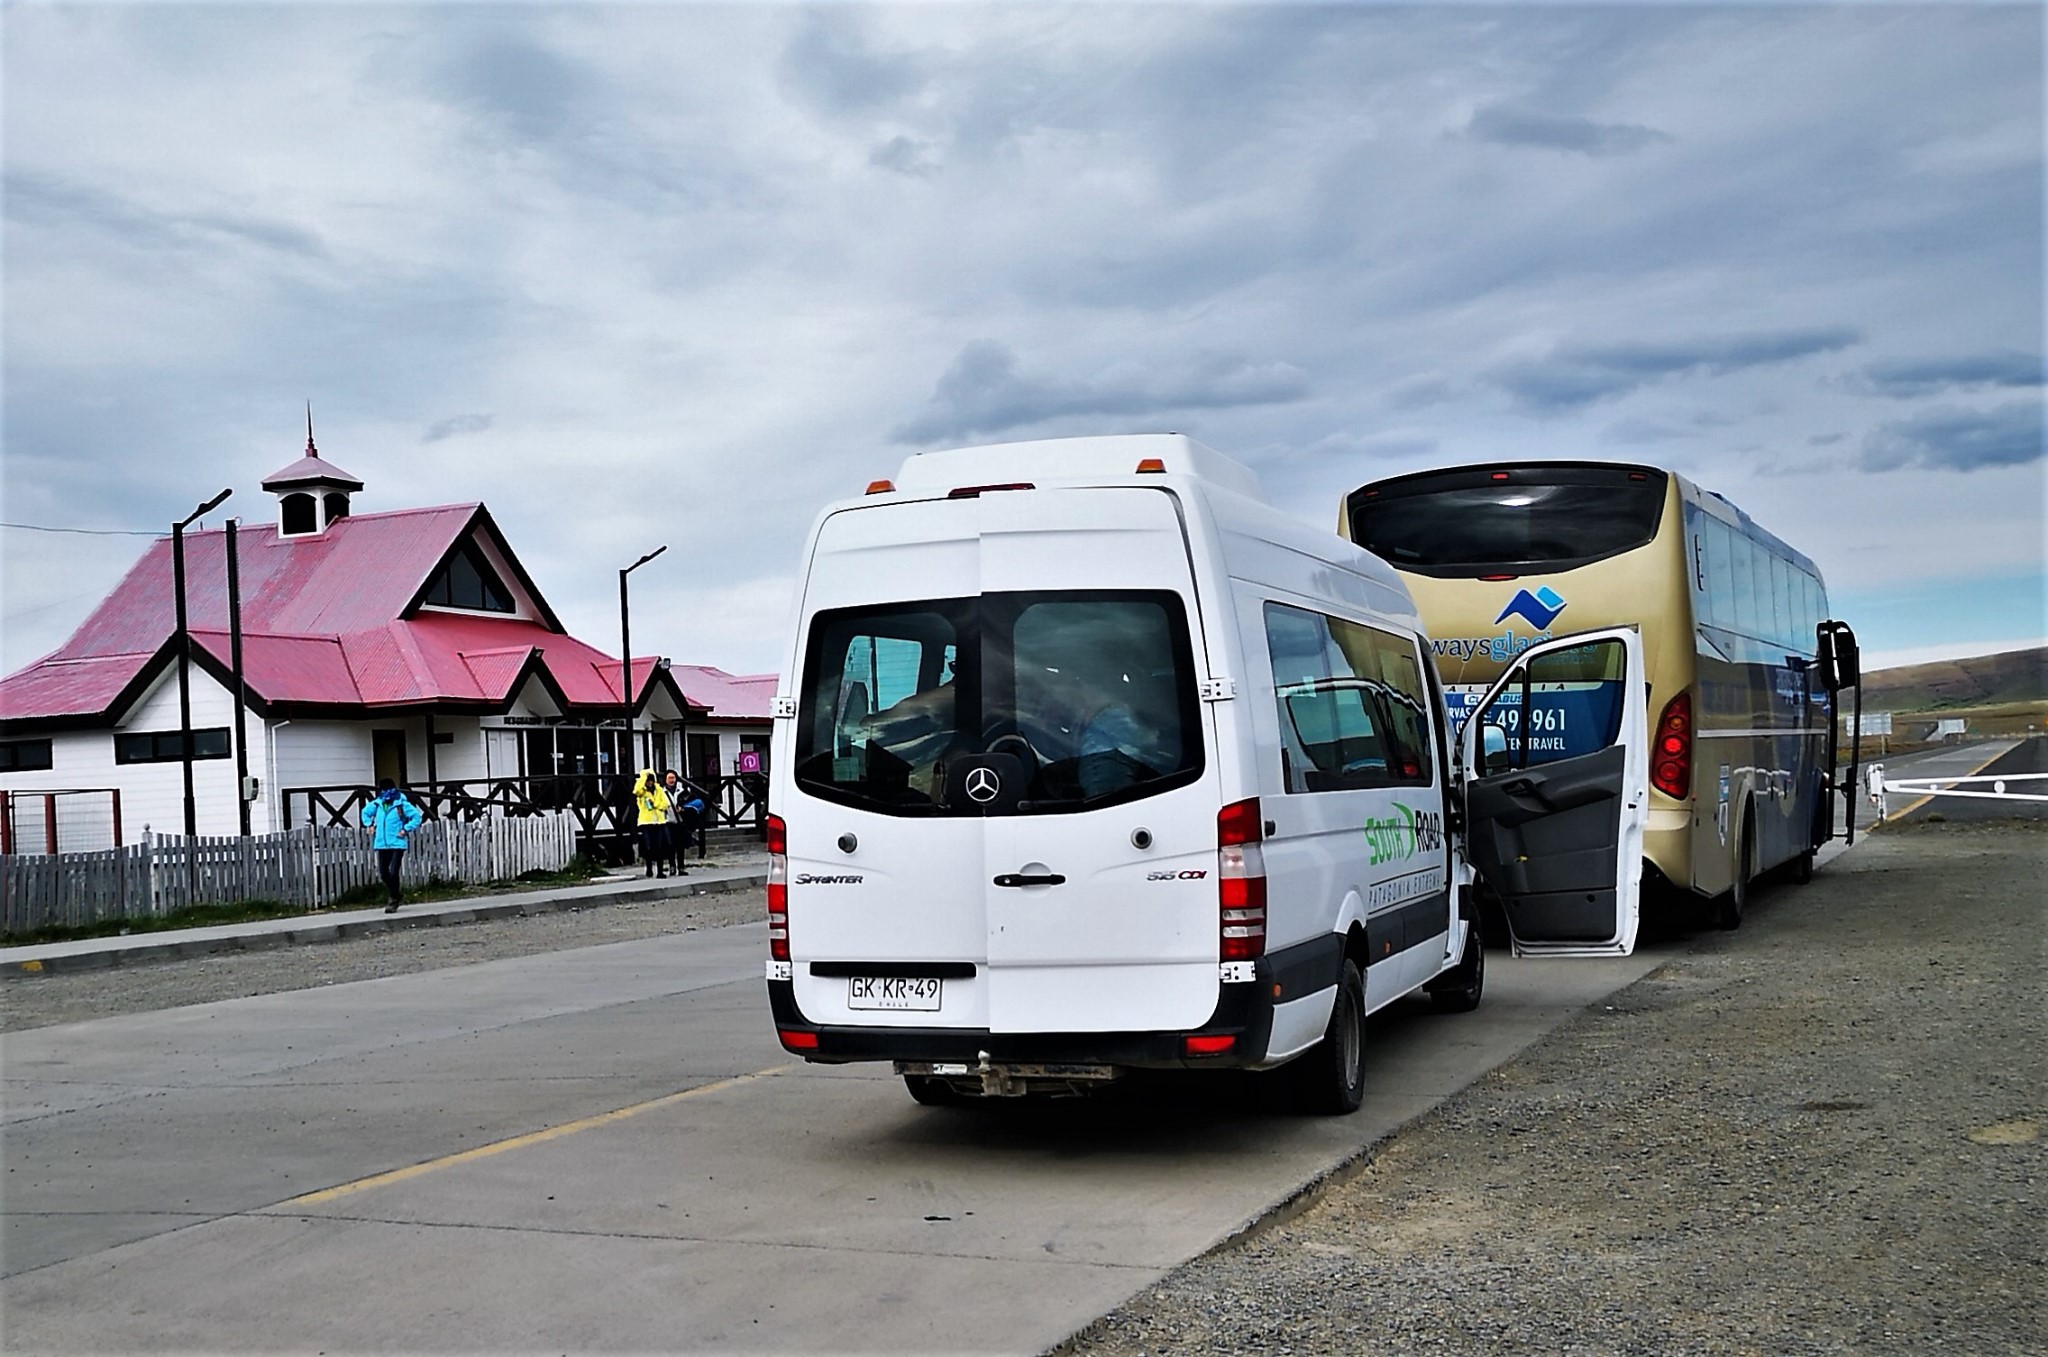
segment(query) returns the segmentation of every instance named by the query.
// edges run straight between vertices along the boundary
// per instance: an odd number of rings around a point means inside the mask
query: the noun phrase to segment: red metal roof
[[[480,504],[358,515],[337,521],[320,534],[281,539],[273,524],[242,529],[238,539],[246,684],[259,707],[365,708],[445,703],[504,706],[529,672],[539,673],[556,699],[576,709],[619,704],[618,660],[566,634],[510,554]],[[0,682],[0,722],[107,717],[175,635],[171,542],[157,540],[61,648]],[[479,531],[491,539],[511,565],[541,618],[411,610],[436,568],[460,541]],[[224,675],[230,662],[224,531],[206,531],[186,536],[187,611],[196,650]],[[657,671],[654,657],[633,660],[635,698],[644,701]]]
[[[363,489],[364,482],[318,456],[309,438],[307,454],[292,464],[266,477],[260,484],[265,490],[274,490],[311,482],[331,482],[356,490]]]
[[[708,707],[713,719],[772,719],[772,703],[779,681],[776,674],[736,676],[711,666],[675,665],[670,673],[693,707]]]

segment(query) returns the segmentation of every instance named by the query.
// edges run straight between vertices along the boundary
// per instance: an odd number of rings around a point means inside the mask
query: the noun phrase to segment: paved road
[[[1458,1017],[1407,1004],[1375,1021],[1366,1109],[1349,1119],[1303,1119],[1267,1112],[1257,1083],[1166,1081],[1105,1104],[922,1110],[879,1068],[796,1066],[772,1042],[760,978],[763,928],[744,926],[11,1034],[0,1040],[6,1085],[1,1299],[9,1349],[1040,1351],[1664,959],[1664,950],[1621,961],[1493,961],[1487,1006]]]
[[[2022,740],[1969,745],[1942,751],[1933,757],[1885,763],[1889,777],[1992,776],[2048,772],[2048,737],[2033,737]],[[2048,815],[2048,803],[1993,800],[1938,794],[1928,798],[1890,797],[1889,818],[1896,823],[1925,823],[1932,815],[1957,823],[1980,823],[1993,820],[2040,819]],[[2008,789],[2033,794],[2048,794],[2048,780],[2011,783]],[[1972,785],[1965,790],[1988,791],[1991,787]]]

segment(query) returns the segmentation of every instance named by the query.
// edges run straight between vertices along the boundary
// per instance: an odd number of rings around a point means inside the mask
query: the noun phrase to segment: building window
[[[0,742],[0,772],[48,770],[52,768],[52,741],[47,739]]]
[[[115,735],[115,762],[121,764],[179,761],[181,757],[181,732],[170,731]],[[192,757],[196,760],[227,758],[232,754],[228,728],[195,729],[192,733],[193,745]]]
[[[314,533],[317,529],[317,503],[313,495],[301,492],[285,495],[281,502],[281,535],[301,535]]]
[[[475,541],[466,541],[430,584],[423,601],[427,604],[460,609],[506,613],[515,611],[510,594]]]
[[[337,492],[327,494],[323,501],[327,521],[331,523],[346,518],[349,514],[349,497],[345,494]]]

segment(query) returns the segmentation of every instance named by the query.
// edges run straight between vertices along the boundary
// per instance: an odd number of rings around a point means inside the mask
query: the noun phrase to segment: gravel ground
[[[763,918],[760,888],[634,904],[605,904],[528,916],[455,925],[412,927],[345,940],[269,950],[224,953],[104,969],[12,977],[0,985],[0,1032],[417,972],[752,921]],[[754,858],[707,859],[705,866],[751,866]]]
[[[1207,1352],[1767,1354],[2040,1354],[2048,1351],[2043,1309],[2048,1014],[2042,991],[2048,838],[2035,827],[1936,826],[1875,834],[1824,870],[1815,886],[1768,888],[1738,934],[1702,934],[1690,951],[1382,1143],[1304,1211],[1184,1266],[1062,1347],[1070,1357]]]

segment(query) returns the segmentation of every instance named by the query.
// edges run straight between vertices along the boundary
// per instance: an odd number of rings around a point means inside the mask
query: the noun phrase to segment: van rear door
[[[1219,799],[1210,714],[1197,693],[1207,666],[1186,542],[1174,499],[1162,490],[1129,487],[1046,490],[1004,487],[951,498],[851,510],[827,520],[810,573],[789,810],[789,933],[798,1004],[813,1021],[1034,1032],[1160,1031],[1199,1026],[1212,1015],[1219,995],[1215,828]],[[886,1000],[916,1007],[870,1008],[869,973],[940,983],[894,988]]]
[[[985,823],[990,1028],[1000,1032],[1147,1031],[1197,1027],[1209,1019],[1218,1000],[1219,911],[1217,902],[1215,824],[1220,801],[1208,709],[1198,695],[1204,649],[1183,527],[1172,496],[1150,489],[1103,487],[984,497],[981,570],[985,596],[983,749],[1014,752],[1027,783],[1016,805]]]
[[[1516,954],[1607,956],[1631,953],[1638,926],[1643,831],[1647,820],[1648,765],[1644,676],[1639,635],[1631,628],[1586,632],[1533,646],[1514,661],[1482,698],[1459,736],[1459,762],[1464,783],[1467,857],[1502,900]]]

